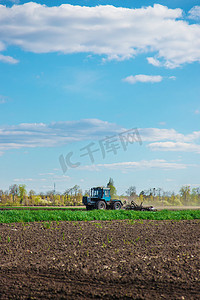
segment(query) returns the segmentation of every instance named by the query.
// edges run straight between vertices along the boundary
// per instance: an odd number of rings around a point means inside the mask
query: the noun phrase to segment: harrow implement
[[[139,205],[134,201],[132,199],[131,204],[126,205],[124,208],[125,210],[129,210],[142,211],[158,211],[152,206],[143,206],[143,202],[142,201],[140,205]]]

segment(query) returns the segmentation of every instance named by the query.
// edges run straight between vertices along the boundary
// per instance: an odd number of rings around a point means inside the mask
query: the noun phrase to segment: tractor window
[[[92,192],[92,197],[98,197],[98,190],[97,189],[93,189]]]
[[[104,193],[105,197],[109,197],[109,190],[105,190]]]

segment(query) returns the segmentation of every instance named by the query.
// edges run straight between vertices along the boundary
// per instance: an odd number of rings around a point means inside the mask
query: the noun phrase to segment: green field
[[[119,210],[121,211],[105,210],[82,211],[76,210],[50,210],[52,211],[44,210],[40,210],[36,211],[32,210],[2,210],[0,213],[0,223],[28,222],[43,221],[81,221],[104,220],[116,220],[131,219],[136,220],[140,219],[159,220],[187,220],[200,219],[200,210],[196,210],[174,211],[164,210],[155,212],[141,211],[129,211]]]

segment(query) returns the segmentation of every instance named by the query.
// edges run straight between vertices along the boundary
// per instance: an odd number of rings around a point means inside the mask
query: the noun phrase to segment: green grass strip
[[[82,211],[76,210],[50,210],[52,211],[42,210],[37,211],[29,210],[0,210],[0,223],[28,222],[43,221],[80,221],[103,220],[116,220],[131,219],[136,220],[140,219],[147,220],[187,220],[200,219],[200,210],[194,210],[174,211],[164,210],[155,212],[141,211],[129,211],[119,210],[121,211],[103,210]]]
[[[80,210],[78,209],[82,210],[86,208],[82,206],[79,207],[75,206],[77,207],[69,206],[65,207],[65,206],[56,207],[52,206],[44,206],[46,207],[38,206],[8,206],[0,205],[0,210],[7,209],[25,210]]]

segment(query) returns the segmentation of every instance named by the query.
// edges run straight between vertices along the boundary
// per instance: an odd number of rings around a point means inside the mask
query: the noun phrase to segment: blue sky
[[[200,186],[199,166],[200,146],[200,64],[200,8],[198,0],[176,1],[65,1],[29,1],[0,1],[0,141],[1,189],[7,190],[11,184],[26,184],[28,190],[33,189],[37,192],[52,190],[54,181],[58,191],[62,192],[77,183],[84,190],[93,186],[106,185],[110,176],[113,178],[119,195],[124,193],[130,185],[135,185],[138,193],[144,189],[161,187],[165,190],[178,191],[182,185]],[[94,159],[93,163],[88,155],[82,156],[89,144]],[[125,140],[129,139],[126,149],[123,148],[121,135]],[[134,127],[138,129],[142,144],[140,144]],[[65,166],[60,164],[61,156]],[[77,165],[73,167],[70,163]]]

